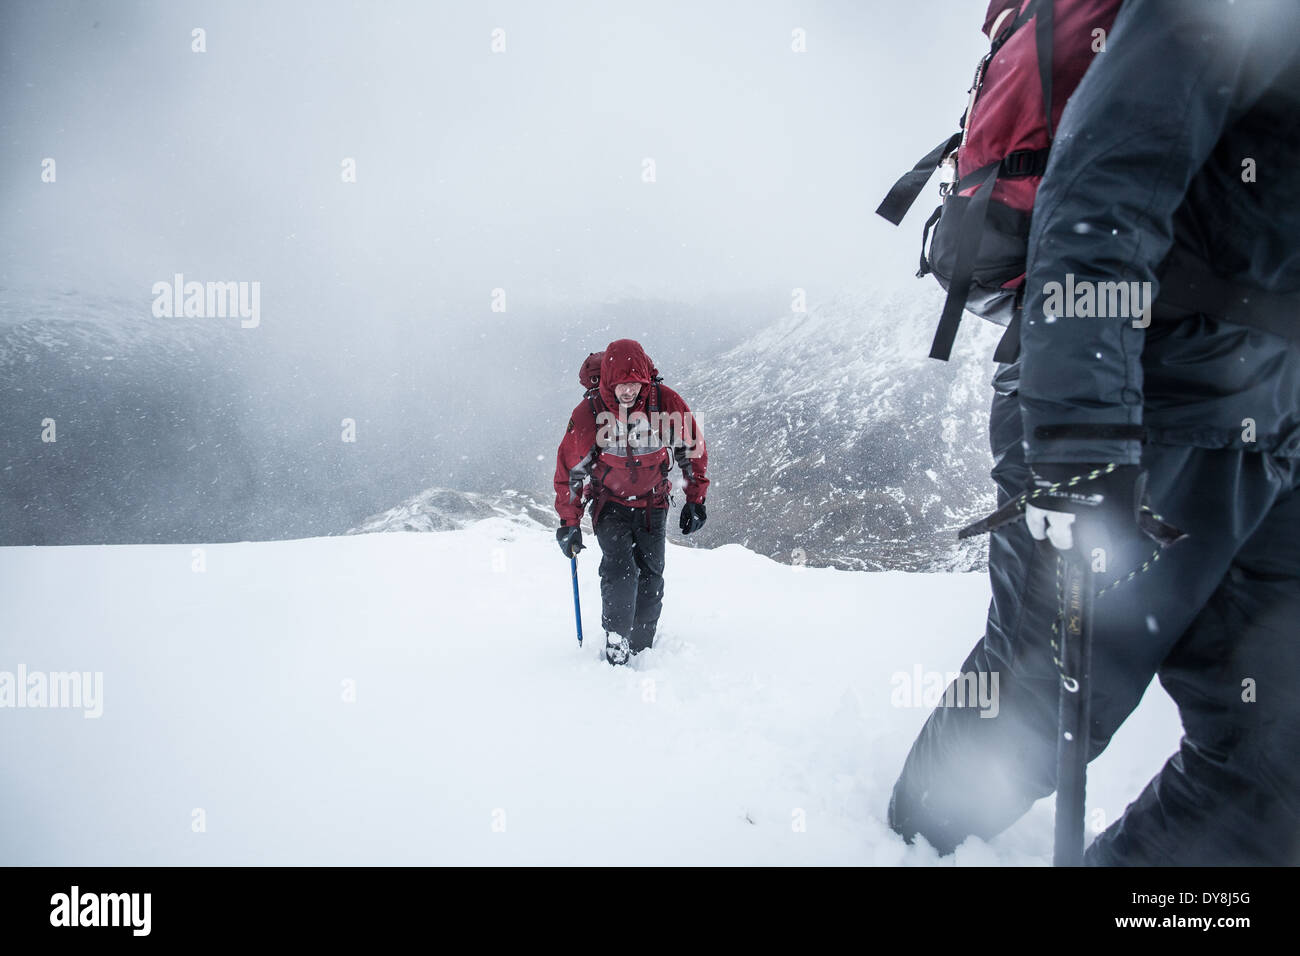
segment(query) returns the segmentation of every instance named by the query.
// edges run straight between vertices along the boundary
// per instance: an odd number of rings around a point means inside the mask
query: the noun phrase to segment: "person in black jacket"
[[[1033,213],[1020,360],[997,371],[990,424],[1000,505],[1031,488],[1048,489],[1018,522],[992,534],[989,560],[993,594],[985,633],[962,670],[1000,673],[999,715],[986,720],[973,708],[937,707],[914,744],[890,800],[889,823],[909,840],[919,833],[945,854],[971,834],[990,839],[1054,789],[1058,685],[1051,628],[1059,607],[1056,555],[1078,547],[1098,570],[1092,653],[1091,758],[1102,751],[1156,675],[1179,708],[1185,735],[1177,751],[1133,803],[1090,844],[1084,862],[1099,865],[1300,864],[1300,439],[1300,85],[1300,5],[1290,0],[1126,0],[1107,42],[1065,109]],[[1080,315],[1061,299],[1061,287],[1116,282],[1149,284],[1156,306],[1143,315]],[[1156,548],[1137,529],[1137,508],[1144,502],[1188,536],[1153,559]]]

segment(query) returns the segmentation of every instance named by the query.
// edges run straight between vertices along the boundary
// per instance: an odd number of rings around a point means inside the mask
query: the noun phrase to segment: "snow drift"
[[[882,821],[890,787],[929,708],[898,706],[898,674],[956,669],[980,629],[989,590],[982,574],[871,573],[786,566],[732,544],[715,550],[669,547],[665,610],[656,647],[624,669],[601,662],[596,555],[579,557],[587,647],[575,644],[569,570],[547,528],[522,515],[490,517],[456,530],[425,534],[370,534],[262,543],[0,549],[0,671],[101,672],[102,715],[89,718],[76,708],[2,708],[0,864],[944,864],[928,846],[907,847]],[[1091,770],[1089,823],[1113,820],[1177,744],[1179,729],[1172,706],[1157,687]],[[956,864],[1045,864],[1050,860],[1052,805],[1047,800],[990,845],[970,840],[955,855]]]

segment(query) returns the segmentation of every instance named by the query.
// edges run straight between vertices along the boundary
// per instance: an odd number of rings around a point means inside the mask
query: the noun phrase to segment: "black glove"
[[[578,525],[572,526],[562,526],[557,529],[556,536],[561,550],[567,559],[573,557],[583,548],[581,530]]]
[[[700,529],[705,523],[707,515],[704,503],[697,503],[687,502],[683,508],[680,520],[680,527],[682,534],[687,535]]]
[[[1040,463],[1033,465],[1033,487],[1025,505],[1025,519],[1031,535],[1038,540],[1046,539],[1059,551],[1077,550],[1086,557],[1097,558],[1096,548],[1119,559],[1147,532],[1141,520],[1147,475],[1138,465]]]

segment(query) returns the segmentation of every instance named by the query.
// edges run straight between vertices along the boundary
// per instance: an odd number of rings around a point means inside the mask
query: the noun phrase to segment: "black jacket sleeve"
[[[1067,105],[1036,202],[1030,236],[1025,309],[1021,330],[1022,363],[1020,397],[1029,461],[1138,463],[1141,445],[1134,438],[1078,437],[1080,426],[1142,425],[1143,389],[1141,356],[1146,334],[1132,314],[1106,318],[1047,314],[1049,283],[1127,283],[1145,283],[1152,298],[1159,292],[1155,271],[1172,246],[1174,214],[1223,133],[1263,94],[1279,73],[1300,30],[1300,2],[1280,0],[1126,0],[1108,40]],[[1064,425],[1075,437],[1037,437],[1035,428]]]

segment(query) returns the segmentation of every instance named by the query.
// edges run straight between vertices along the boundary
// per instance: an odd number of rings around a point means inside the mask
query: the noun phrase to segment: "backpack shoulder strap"
[[[1054,131],[1052,127],[1053,109],[1053,87],[1052,80],[1053,58],[1054,0],[1037,0],[1035,12],[1035,39],[1038,68],[1046,114],[1046,132],[1049,143],[1054,139]]]
[[[593,388],[586,393],[585,397],[592,413],[594,432],[592,452],[594,456],[601,451],[599,439],[600,429],[600,416],[607,408],[597,388]]]

